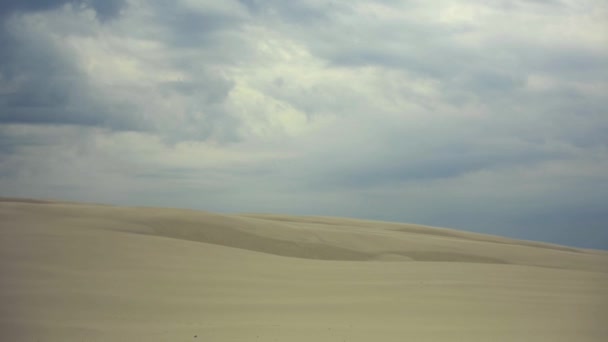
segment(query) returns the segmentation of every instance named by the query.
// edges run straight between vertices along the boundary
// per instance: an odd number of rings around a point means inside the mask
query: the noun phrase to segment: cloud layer
[[[219,211],[244,211],[347,216],[424,223],[587,247],[608,248],[608,110],[608,6],[602,1],[414,1],[244,0],[214,1],[33,0],[3,2],[0,6],[0,145],[0,195],[9,196],[49,197],[122,204],[176,206]]]

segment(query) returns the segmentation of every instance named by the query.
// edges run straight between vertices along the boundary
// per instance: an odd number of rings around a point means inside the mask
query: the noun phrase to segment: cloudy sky
[[[129,205],[182,207],[224,212],[259,212],[356,217],[426,224],[608,250],[608,3],[603,0],[348,0],[3,0],[0,7],[0,196],[50,198]]]

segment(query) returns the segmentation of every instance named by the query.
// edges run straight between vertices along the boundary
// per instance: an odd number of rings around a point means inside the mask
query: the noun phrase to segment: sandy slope
[[[269,215],[224,215],[173,209],[131,208],[36,201],[0,200],[0,341],[519,341],[604,341],[608,339],[608,253],[414,225],[332,218],[310,218]]]

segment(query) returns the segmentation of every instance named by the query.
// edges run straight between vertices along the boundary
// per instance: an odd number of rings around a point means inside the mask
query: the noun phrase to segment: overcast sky
[[[87,201],[127,205],[183,207],[223,212],[257,212],[342,216],[419,223],[585,247],[608,248],[608,2],[602,0],[418,0],[176,0],[2,0],[0,4],[0,195]]]

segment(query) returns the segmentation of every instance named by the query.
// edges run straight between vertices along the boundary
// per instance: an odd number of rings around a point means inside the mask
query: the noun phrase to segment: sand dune
[[[608,337],[608,252],[589,250],[418,225],[336,218],[250,214],[226,215],[177,209],[133,208],[33,200],[0,199],[0,296],[0,341],[407,341],[605,341]]]

